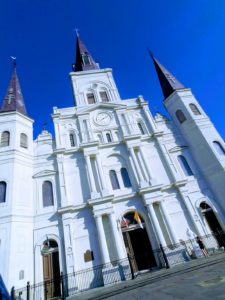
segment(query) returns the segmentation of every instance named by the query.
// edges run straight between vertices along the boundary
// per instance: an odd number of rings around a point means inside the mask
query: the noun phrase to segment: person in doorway
[[[199,236],[198,237],[197,235],[196,240],[202,252],[205,257],[209,256],[207,249],[205,247],[203,242]]]

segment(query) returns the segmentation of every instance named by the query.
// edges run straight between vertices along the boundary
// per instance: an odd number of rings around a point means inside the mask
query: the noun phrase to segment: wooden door
[[[45,300],[53,297],[53,266],[52,253],[49,253],[43,256],[43,270],[44,274],[45,292]]]
[[[123,236],[126,250],[128,256],[130,257],[131,261],[131,265],[133,269],[134,272],[137,272],[138,270],[138,269],[134,253],[132,245],[130,238],[129,232],[127,231],[125,232],[123,232]]]

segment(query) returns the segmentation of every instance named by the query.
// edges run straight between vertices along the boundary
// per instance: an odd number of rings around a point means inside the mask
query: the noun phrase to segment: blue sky
[[[210,117],[221,134],[225,138],[224,114],[225,110],[225,1],[189,0],[160,0],[156,1],[146,0],[87,0],[83,1],[71,0],[0,0],[0,100],[3,100],[11,75],[12,67],[10,58],[11,54],[17,57],[18,73],[27,109],[31,117],[35,119],[34,130],[34,137],[41,131],[42,123],[48,122],[47,127],[52,133],[53,129],[51,116],[53,106],[64,107],[73,106],[72,92],[68,75],[75,57],[75,39],[74,28],[79,28],[81,37],[101,67],[111,67],[122,99],[133,98],[141,94],[149,101],[152,112],[157,108],[160,112],[165,113],[162,102],[163,97],[153,65],[146,50],[148,46],[159,61],[167,67],[186,87],[190,87],[200,103]]]

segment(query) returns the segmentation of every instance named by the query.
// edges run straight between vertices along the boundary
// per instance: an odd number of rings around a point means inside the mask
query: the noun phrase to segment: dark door
[[[134,230],[128,231],[123,233],[125,244],[127,251],[134,259],[133,265],[134,271],[148,269],[156,266],[156,262],[148,236],[146,229],[139,229],[139,228]]]
[[[205,217],[208,224],[215,237],[216,238],[219,245],[219,247],[224,246],[225,246],[225,239],[223,231],[219,222],[213,211],[214,210],[209,210],[205,212]]]

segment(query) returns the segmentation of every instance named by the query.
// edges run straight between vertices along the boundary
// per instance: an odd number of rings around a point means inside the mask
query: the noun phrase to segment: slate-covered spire
[[[88,50],[84,44],[81,40],[77,32],[76,43],[76,60],[75,64],[72,65],[73,71],[77,72],[78,71],[82,71],[99,69],[99,65],[96,63]]]
[[[27,114],[24,102],[23,97],[20,86],[16,70],[16,62],[14,58],[13,65],[13,73],[4,99],[3,102],[0,112],[4,112],[17,111],[25,115],[27,115]]]
[[[183,89],[185,88],[184,85],[179,82],[163,65],[159,63],[159,61],[154,57],[150,51],[149,52],[153,60],[156,71],[159,79],[163,94],[165,98],[169,97],[174,91],[179,89]]]

